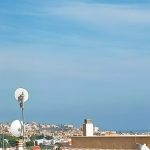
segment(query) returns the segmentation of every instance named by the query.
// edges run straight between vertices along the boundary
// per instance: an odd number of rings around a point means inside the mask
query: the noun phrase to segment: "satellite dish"
[[[29,96],[27,90],[22,88],[18,88],[15,92],[15,96],[16,100],[20,101],[21,99],[23,102],[27,101]]]
[[[11,134],[15,136],[16,137],[24,136],[23,135],[23,122],[19,120],[16,120],[11,123],[10,130]]]

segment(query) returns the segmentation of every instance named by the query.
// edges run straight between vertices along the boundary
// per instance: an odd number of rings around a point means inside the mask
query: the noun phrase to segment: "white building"
[[[84,120],[83,129],[83,136],[93,136],[93,124],[91,120],[90,119],[86,119]]]
[[[98,133],[99,129],[99,127],[94,126],[94,133]]]

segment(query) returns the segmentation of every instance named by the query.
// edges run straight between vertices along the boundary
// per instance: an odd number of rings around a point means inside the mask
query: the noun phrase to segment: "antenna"
[[[24,109],[24,102],[26,102],[28,100],[29,96],[27,90],[22,88],[18,88],[15,92],[15,95],[16,101],[17,99],[20,105],[20,108],[23,109]]]
[[[24,118],[24,104],[28,99],[29,98],[28,91],[26,89],[22,88],[18,88],[15,92],[15,97],[16,99],[19,103],[22,115],[22,122],[23,120],[22,124],[21,122],[22,128],[21,127],[23,134],[23,141],[25,147],[25,134],[24,123],[25,125]]]
[[[13,136],[18,137],[23,136],[23,122],[19,120],[15,120],[11,123],[10,130],[10,131]]]

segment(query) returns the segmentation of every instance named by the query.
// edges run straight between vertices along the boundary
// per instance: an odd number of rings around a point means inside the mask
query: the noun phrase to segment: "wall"
[[[136,143],[145,144],[150,148],[150,136],[103,136],[97,137],[93,136],[95,137],[72,137],[72,147],[75,148],[91,148],[108,149],[137,149],[137,147]]]

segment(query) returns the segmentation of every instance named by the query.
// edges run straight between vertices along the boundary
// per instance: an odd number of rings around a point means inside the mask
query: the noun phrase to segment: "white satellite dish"
[[[23,122],[19,120],[16,120],[11,123],[10,130],[11,134],[15,136],[16,137],[24,136],[23,135]]]
[[[20,101],[22,99],[23,102],[27,101],[29,96],[27,90],[22,88],[18,88],[15,92],[15,96],[16,100]]]

